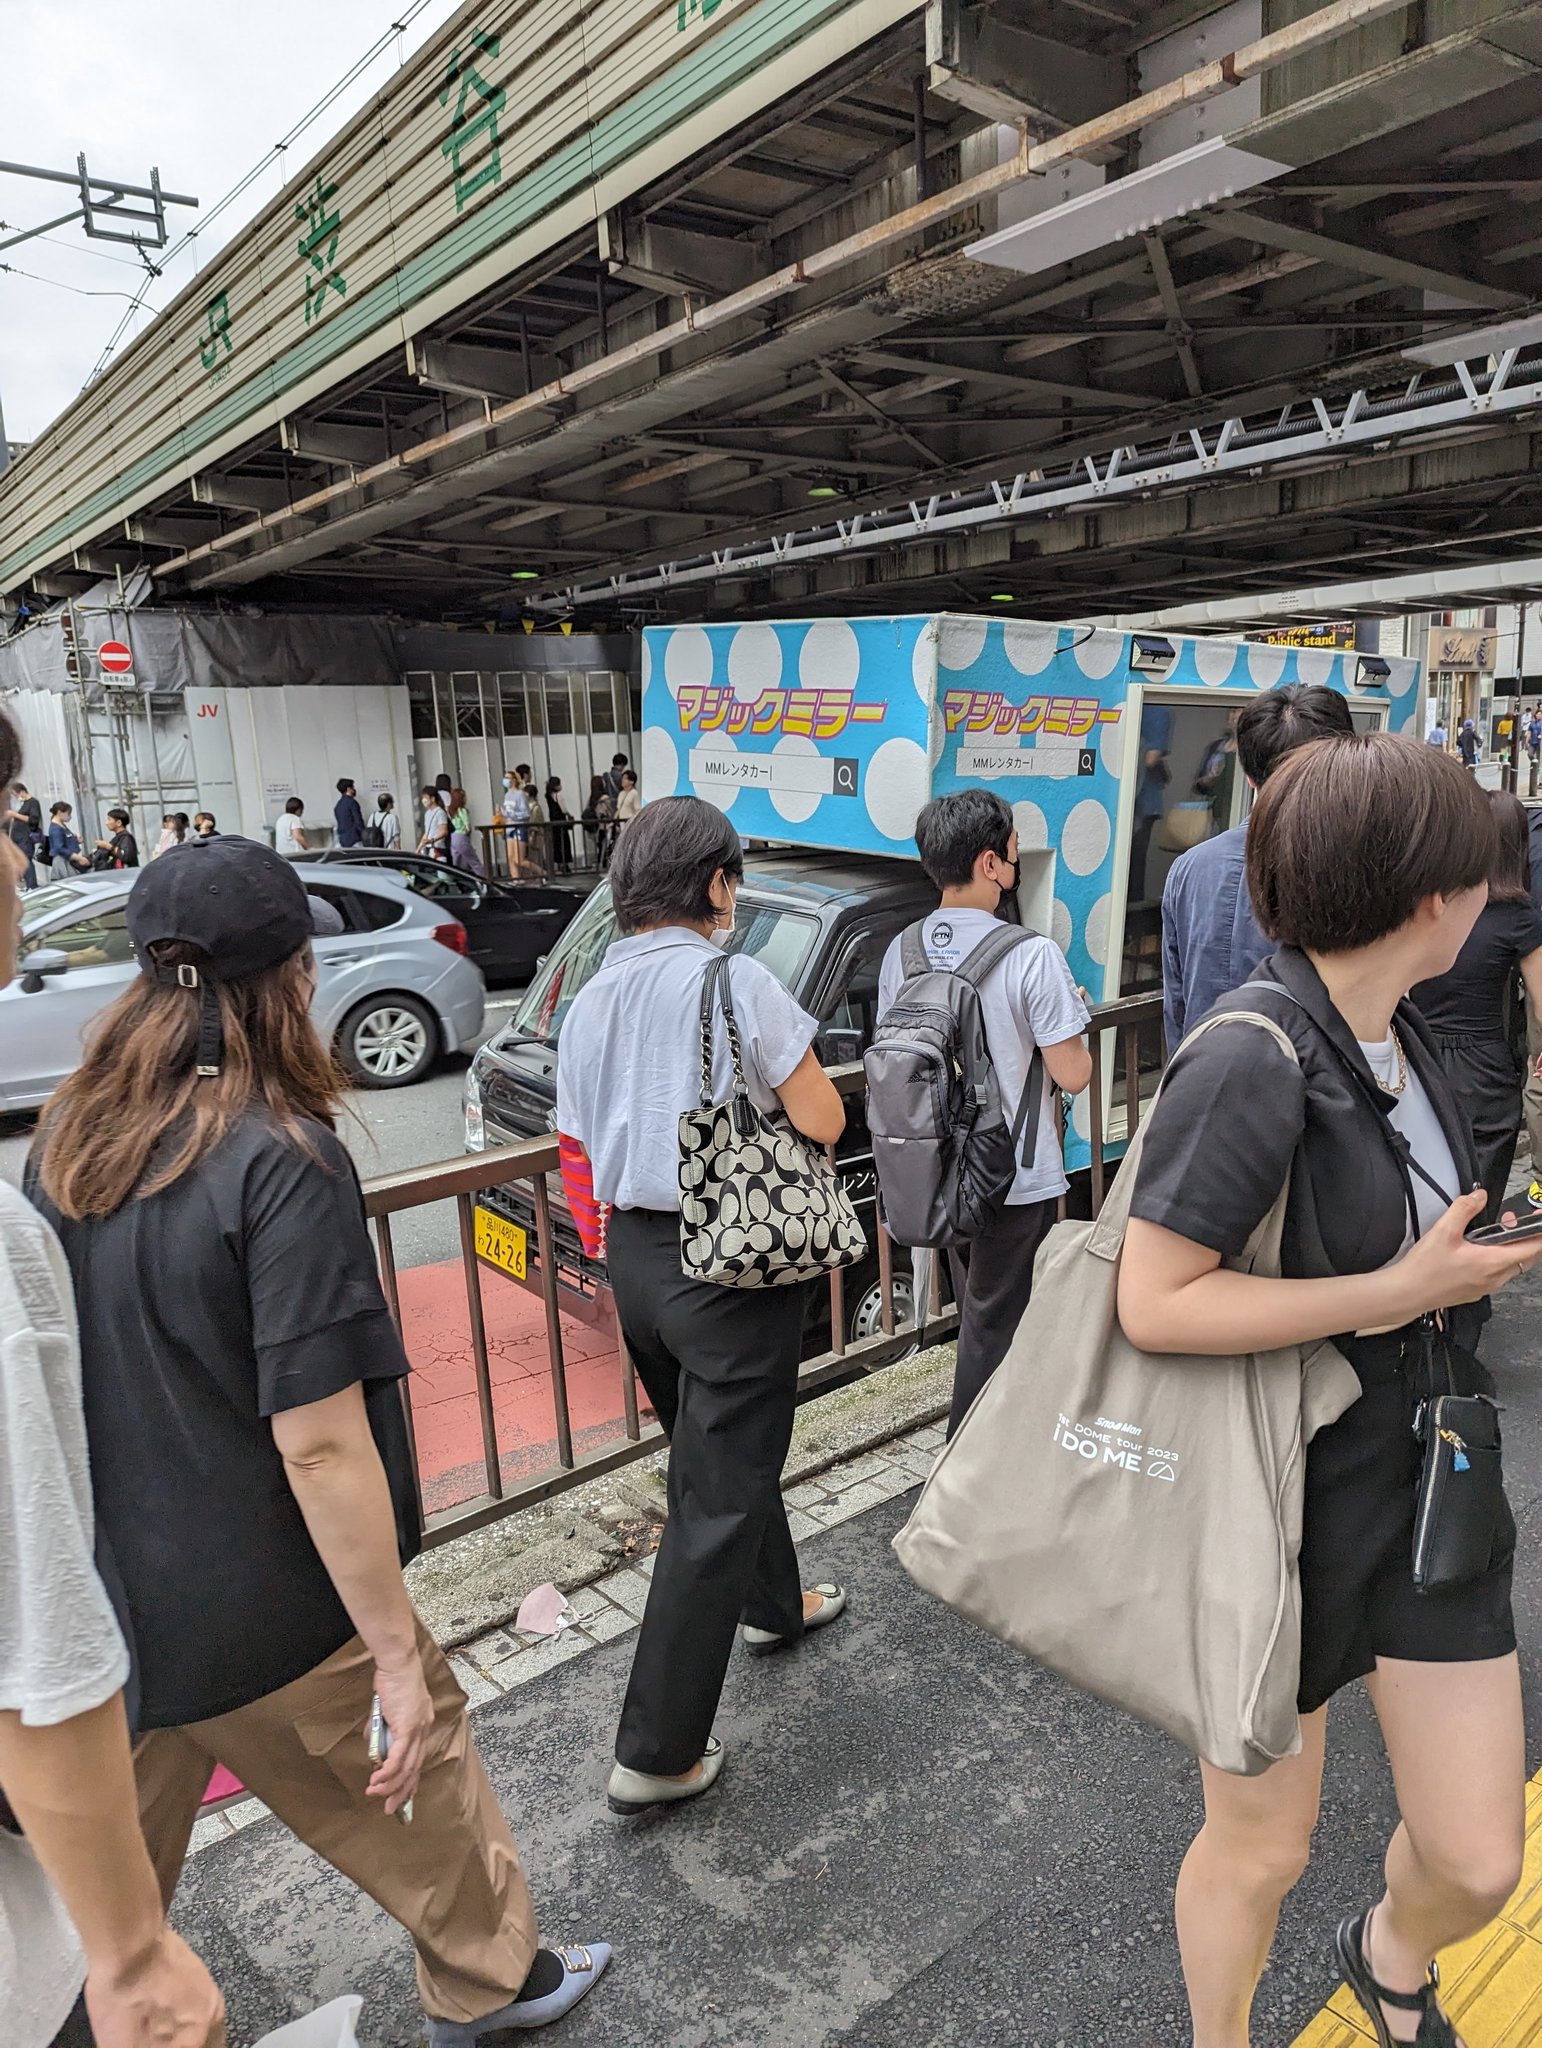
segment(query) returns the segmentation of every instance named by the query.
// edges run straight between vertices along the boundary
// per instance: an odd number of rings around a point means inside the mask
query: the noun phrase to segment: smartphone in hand
[[[377,1693],[373,1697],[368,1736],[368,1757],[372,1766],[377,1766],[385,1761],[391,1746],[391,1732],[385,1721],[380,1699]],[[411,1823],[413,1816],[413,1801],[409,1798],[397,1811],[396,1818],[404,1825]]]
[[[1511,1245],[1521,1247],[1542,1239],[1542,1211],[1537,1211],[1518,1219],[1513,1225],[1507,1226],[1503,1223],[1472,1230],[1467,1233],[1467,1242],[1488,1247],[1504,1248]]]

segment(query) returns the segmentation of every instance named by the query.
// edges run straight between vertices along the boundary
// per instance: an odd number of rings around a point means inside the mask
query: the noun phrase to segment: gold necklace
[[[1389,1032],[1397,1063],[1397,1076],[1395,1081],[1389,1081],[1378,1071],[1376,1077],[1379,1084],[1391,1095],[1400,1096],[1405,1092],[1408,1080],[1408,1066],[1402,1042],[1394,1024],[1389,1026]]]

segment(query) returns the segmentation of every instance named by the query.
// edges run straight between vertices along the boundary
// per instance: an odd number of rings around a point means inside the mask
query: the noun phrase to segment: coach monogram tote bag
[[[803,1139],[783,1116],[763,1114],[749,1097],[731,991],[727,955],[710,962],[704,980],[701,1011],[701,1091],[699,1107],[682,1115],[679,1122],[679,1177],[682,1269],[688,1275],[714,1284],[748,1288],[792,1285],[861,1259],[867,1240],[854,1209],[826,1155]],[[720,1001],[734,1070],[729,1100],[713,1104],[713,1029]]]
[[[1358,1376],[1328,1342],[1238,1357],[1143,1354],[1123,1336],[1115,1306],[1121,1253],[1148,1118],[1141,1123],[1097,1221],[1058,1224],[1039,1253],[1033,1295],[1008,1355],[941,1456],[895,1547],[908,1572],[924,1588],[1071,1681],[1166,1729],[1200,1757],[1232,1773],[1254,1775],[1299,1748],[1300,1554],[1306,1445],[1317,1429],[1337,1419],[1359,1395]],[[1288,1181],[1233,1269],[1278,1277]],[[1225,1026],[1265,1030],[1296,1060],[1294,1046],[1270,1018],[1230,1011],[1204,1020],[1190,1037]]]

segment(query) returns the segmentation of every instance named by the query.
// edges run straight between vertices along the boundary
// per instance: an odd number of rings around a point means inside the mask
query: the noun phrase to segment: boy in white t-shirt
[[[1006,1353],[1029,1298],[1036,1252],[1055,1218],[1058,1199],[1068,1186],[1056,1133],[1051,1089],[1080,1094],[1090,1083],[1093,1066],[1085,1037],[1089,1014],[1062,953],[1052,941],[1034,933],[989,972],[979,991],[986,1037],[1008,1115],[1015,1118],[1036,1046],[1042,1051],[1046,1080],[1036,1122],[1036,1141],[1026,1153],[996,1215],[973,1240],[948,1250],[961,1318],[949,1435]],[[922,923],[922,941],[933,968],[954,970],[999,924],[999,907],[1018,887],[1018,843],[1010,809],[998,795],[978,788],[933,799],[917,820],[916,841],[922,865],[941,893],[941,908]],[[879,1015],[891,1008],[904,981],[899,937],[887,950],[880,977]]]

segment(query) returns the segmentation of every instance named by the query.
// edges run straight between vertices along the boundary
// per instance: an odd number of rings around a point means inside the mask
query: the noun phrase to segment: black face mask
[[[1000,885],[1003,898],[1009,895],[1015,896],[1020,883],[1020,862],[1007,863],[1003,861],[1002,865],[1010,865],[1012,870],[1012,882],[1008,885]]]

